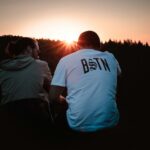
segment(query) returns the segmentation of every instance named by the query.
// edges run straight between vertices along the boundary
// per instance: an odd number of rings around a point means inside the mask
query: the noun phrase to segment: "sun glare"
[[[66,25],[60,25],[59,27],[55,27],[55,29],[53,33],[51,31],[51,35],[50,35],[52,39],[54,39],[63,41],[67,44],[71,44],[76,41],[78,40],[79,33],[80,32],[76,30],[79,30],[74,27],[68,24]]]
[[[55,21],[54,20],[53,24],[51,24],[51,27],[50,36],[52,39],[64,41],[67,44],[72,44],[72,43],[77,41],[78,39],[78,37],[81,32],[81,25],[78,24],[74,22],[62,20],[57,21],[59,22]]]
[[[65,35],[61,37],[61,40],[65,42],[66,44],[70,45],[77,41],[78,36],[77,38],[73,33],[71,34],[70,32],[70,34],[66,32],[66,34],[63,34]]]
[[[78,39],[78,37],[82,30],[80,25],[75,22],[71,21],[70,22],[65,20],[51,20],[51,22],[41,21],[40,23],[36,23],[36,25],[34,25],[34,24],[27,27],[26,26],[26,31],[24,28],[24,32],[29,35],[36,38],[48,38],[52,40],[59,40],[63,41],[67,44],[69,45],[77,41]],[[34,26],[34,28],[30,28],[33,26]]]

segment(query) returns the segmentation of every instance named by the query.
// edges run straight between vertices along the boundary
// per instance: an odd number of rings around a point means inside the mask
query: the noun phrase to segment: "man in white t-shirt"
[[[66,101],[68,105],[68,108],[66,113],[67,119],[68,124],[70,128],[76,131],[87,132],[92,132],[105,129],[114,127],[118,124],[119,118],[119,114],[116,102],[116,97],[117,77],[121,72],[119,64],[113,55],[107,51],[103,52],[99,50],[100,48],[100,40],[98,36],[95,32],[91,31],[87,31],[82,33],[79,37],[78,42],[79,50],[73,53],[62,58],[59,62],[57,66],[51,83],[50,98],[51,101],[60,100],[61,96],[66,86],[67,92]]]

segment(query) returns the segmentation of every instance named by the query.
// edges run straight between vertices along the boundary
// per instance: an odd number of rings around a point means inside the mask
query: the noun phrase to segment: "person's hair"
[[[11,51],[14,51],[12,52],[16,55],[18,55],[26,51],[27,47],[31,47],[32,49],[36,48],[36,41],[34,39],[26,37],[24,37],[20,38],[13,46],[12,44]]]
[[[100,47],[100,39],[98,35],[93,31],[86,31],[82,33],[81,33],[78,39],[78,46],[84,48],[90,48],[99,49]]]
[[[7,35],[4,35],[0,36],[0,61],[4,60],[5,59],[10,58],[10,55],[9,55],[7,50],[9,49],[9,45],[13,42],[17,41],[20,37],[19,36]]]

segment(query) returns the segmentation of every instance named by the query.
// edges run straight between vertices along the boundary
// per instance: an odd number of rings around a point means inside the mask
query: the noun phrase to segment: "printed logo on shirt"
[[[84,73],[88,73],[90,71],[97,70],[97,69],[101,70],[108,71],[110,72],[110,68],[108,63],[106,59],[104,58],[92,58],[88,59],[81,59],[81,61],[83,68]]]

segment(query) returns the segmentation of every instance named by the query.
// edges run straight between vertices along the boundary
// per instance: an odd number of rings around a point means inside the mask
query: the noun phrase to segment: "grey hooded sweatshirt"
[[[48,93],[44,90],[43,85],[45,81],[49,82],[50,85],[51,77],[51,73],[48,66],[47,62],[33,59],[31,56],[20,55],[12,59],[5,60],[1,62],[0,63],[0,82],[1,96],[0,103],[1,105],[10,102],[23,99],[38,98],[45,99],[43,100],[48,100]]]

